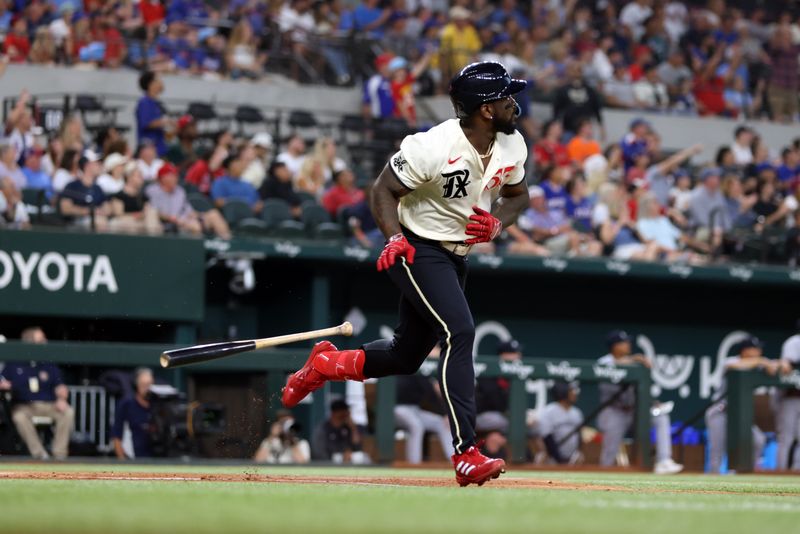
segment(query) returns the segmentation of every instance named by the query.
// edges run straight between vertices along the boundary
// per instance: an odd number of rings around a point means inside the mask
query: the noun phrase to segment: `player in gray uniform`
[[[625,435],[633,423],[636,398],[634,389],[627,384],[599,383],[601,405],[609,401],[616,395],[620,395],[599,413],[597,422],[603,437],[600,459],[600,466],[611,466],[615,464],[615,460]],[[664,410],[653,415],[652,424],[656,432],[656,459],[654,474],[674,474],[682,471],[683,466],[673,461],[671,442],[671,424],[669,414]],[[599,364],[608,366],[640,364],[650,369],[652,363],[642,354],[632,354],[630,337],[625,331],[617,330],[608,334],[607,341],[610,353],[597,360]]]
[[[778,449],[777,469],[786,471],[790,466],[794,470],[800,470],[800,444],[795,448],[791,464],[789,462],[789,456],[792,445],[796,440],[800,440],[800,389],[796,388],[785,389],[781,388],[777,392],[778,402],[778,408],[776,418]],[[795,369],[800,369],[800,318],[796,324],[796,333],[784,342],[781,351],[781,372],[788,373]]]
[[[580,432],[576,430],[583,424],[583,414],[575,405],[580,391],[576,383],[557,382],[550,391],[554,401],[544,407],[539,416],[539,427],[542,438],[549,457],[558,464],[572,464],[579,463],[581,458],[580,447],[581,443]]]
[[[712,405],[706,412],[705,419],[708,435],[710,472],[719,474],[722,460],[727,448],[727,402],[724,396],[727,391],[727,379],[723,377],[720,387],[716,394],[716,398],[720,400]],[[777,361],[763,357],[761,340],[754,336],[749,336],[739,343],[739,356],[728,358],[725,362],[725,372],[734,369],[738,370],[761,369],[773,374],[778,370],[779,365]],[[754,466],[757,464],[766,443],[765,434],[754,424],[752,427]]]

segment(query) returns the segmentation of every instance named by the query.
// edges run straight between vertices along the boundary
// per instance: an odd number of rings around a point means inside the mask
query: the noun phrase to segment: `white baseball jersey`
[[[527,156],[527,149],[521,134],[515,131],[512,135],[497,133],[491,158],[484,170],[478,153],[465,136],[458,119],[450,119],[427,131],[408,136],[403,140],[399,151],[390,158],[389,166],[401,183],[413,191],[400,199],[398,210],[400,223],[419,236],[433,240],[459,242],[469,238],[465,231],[474,205],[489,211],[502,186],[520,184],[524,179],[524,166]]]
[[[800,364],[800,334],[796,334],[788,338],[782,345],[781,359],[789,362],[793,365]]]

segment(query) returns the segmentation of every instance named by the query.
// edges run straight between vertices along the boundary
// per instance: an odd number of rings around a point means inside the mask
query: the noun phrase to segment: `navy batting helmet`
[[[481,104],[502,99],[520,92],[526,88],[527,82],[523,80],[512,79],[504,66],[497,62],[486,61],[469,64],[460,73],[453,78],[450,84],[449,93],[458,118],[468,118]]]

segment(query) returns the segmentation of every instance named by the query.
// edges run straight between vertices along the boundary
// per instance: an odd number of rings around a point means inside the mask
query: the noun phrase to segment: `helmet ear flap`
[[[461,101],[453,97],[451,99],[457,118],[462,119],[467,118],[469,115],[466,110],[465,104]]]

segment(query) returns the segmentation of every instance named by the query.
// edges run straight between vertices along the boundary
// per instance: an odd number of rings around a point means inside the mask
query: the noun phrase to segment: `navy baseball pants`
[[[402,293],[399,308],[399,323],[391,340],[379,340],[364,345],[365,357],[364,376],[376,378],[391,375],[415,373],[435,345],[439,343],[441,347],[438,378],[448,415],[456,453],[462,453],[475,443],[475,381],[473,363],[474,322],[464,292],[468,263],[466,257],[460,257],[444,249],[436,242],[420,238],[404,228],[404,235],[416,249],[414,261],[410,266],[402,257],[387,272]]]

